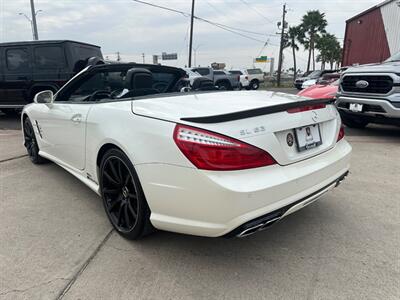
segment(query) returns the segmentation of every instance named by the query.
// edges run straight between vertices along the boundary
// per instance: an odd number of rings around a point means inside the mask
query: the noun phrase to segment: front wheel
[[[24,121],[23,125],[24,141],[24,145],[27,150],[28,155],[33,164],[41,164],[47,161],[47,160],[40,156],[39,153],[39,147],[36,138],[34,130],[31,122],[29,118],[27,116]]]
[[[100,166],[100,188],[104,206],[107,215],[112,225],[121,236],[131,240],[138,239],[150,233],[154,230],[150,222],[150,210],[148,206],[137,175],[133,166],[128,157],[121,151],[117,149],[111,149],[103,156]]]

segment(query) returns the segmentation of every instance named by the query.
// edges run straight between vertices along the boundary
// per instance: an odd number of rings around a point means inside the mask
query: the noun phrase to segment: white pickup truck
[[[240,77],[240,84],[241,88],[245,88],[248,90],[252,89],[253,90],[257,90],[262,82],[264,82],[264,74],[261,69],[257,68],[252,68],[254,69],[248,69],[232,70],[228,71],[232,74],[241,76]]]

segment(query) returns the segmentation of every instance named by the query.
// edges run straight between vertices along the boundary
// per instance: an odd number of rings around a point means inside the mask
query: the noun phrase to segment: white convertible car
[[[75,176],[102,197],[106,213],[113,226],[123,236],[130,239],[139,238],[157,229],[209,237],[228,236],[244,237],[265,228],[293,212],[306,206],[340,183],[348,175],[351,147],[343,138],[344,134],[339,115],[331,100],[314,100],[286,94],[264,91],[207,91],[184,88],[185,73],[182,69],[153,65],[125,64],[89,66],[74,77],[54,95],[50,90],[36,94],[34,103],[26,106],[22,114],[24,142],[33,164],[51,160]]]

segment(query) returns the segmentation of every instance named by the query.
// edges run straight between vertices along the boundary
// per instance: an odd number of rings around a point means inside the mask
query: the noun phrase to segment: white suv
[[[257,90],[262,82],[264,82],[264,74],[261,69],[257,68],[256,68],[251,69],[233,70],[228,71],[232,74],[236,75],[240,75],[240,84],[241,88],[245,88],[249,90],[251,89],[253,90]]]

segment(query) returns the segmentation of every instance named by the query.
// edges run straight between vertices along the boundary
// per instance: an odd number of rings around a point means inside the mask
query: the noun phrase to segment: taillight
[[[234,170],[238,170],[261,167],[276,164],[276,161],[268,153],[261,149],[231,138],[219,134],[196,128],[184,125],[177,124],[175,128],[173,137],[176,144],[185,156],[199,169],[221,171]]]
[[[318,104],[314,105],[309,105],[303,106],[292,108],[287,110],[288,113],[295,113],[307,111],[313,110],[322,109],[326,107],[326,104]]]
[[[337,143],[338,142],[342,139],[344,138],[345,134],[344,127],[342,123],[341,125],[337,139]]]

